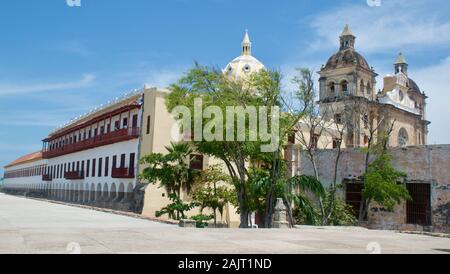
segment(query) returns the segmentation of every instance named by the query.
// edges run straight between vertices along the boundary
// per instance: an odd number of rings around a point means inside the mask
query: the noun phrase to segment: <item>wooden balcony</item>
[[[45,175],[42,175],[42,181],[47,182],[51,182],[52,180],[51,176],[47,174],[43,174]]]
[[[67,180],[83,180],[85,178],[84,175],[84,171],[74,171],[72,172],[65,172],[64,174],[64,178]]]
[[[130,169],[131,168],[112,168],[112,175],[111,173],[112,178],[127,179],[135,179],[134,168]]]
[[[45,151],[43,151],[43,159],[49,159],[85,150],[116,143],[126,141],[133,139],[138,138],[140,133],[140,128],[126,128],[124,129],[116,130],[108,133],[102,134],[92,138],[75,143],[63,146],[63,147]]]

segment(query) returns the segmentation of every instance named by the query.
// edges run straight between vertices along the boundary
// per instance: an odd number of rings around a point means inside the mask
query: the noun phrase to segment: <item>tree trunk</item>
[[[335,201],[336,197],[336,193],[337,177],[339,165],[339,163],[341,155],[341,148],[340,150],[341,143],[338,143],[339,146],[335,162],[334,168],[333,183],[332,188],[330,192],[330,206],[328,214],[327,212],[326,224],[329,225],[332,214],[333,214]]]
[[[238,197],[238,201],[240,210],[240,228],[248,228],[248,213],[249,213],[246,202],[245,191],[245,187],[243,183],[241,181],[240,186],[240,188]]]
[[[308,150],[311,162],[313,166],[315,178],[320,182],[320,179],[317,167],[315,160],[314,153],[310,150]],[[322,225],[325,225],[325,211],[323,203],[323,197],[319,197],[319,204],[321,212],[321,221]]]
[[[359,224],[365,221],[366,221],[366,217],[368,208],[370,202],[364,199],[363,200],[360,205]]]
[[[291,204],[287,198],[288,197],[285,197],[284,202],[285,205],[287,210],[287,213],[291,229],[293,226],[294,228],[295,223],[292,213],[292,208]]]

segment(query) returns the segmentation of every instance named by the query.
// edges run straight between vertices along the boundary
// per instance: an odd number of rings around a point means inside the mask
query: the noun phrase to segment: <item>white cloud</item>
[[[71,108],[64,108],[47,110],[43,109],[38,109],[31,112],[29,111],[17,111],[0,112],[0,116],[5,118],[0,120],[0,126],[12,126],[53,127],[60,125],[65,122],[70,117],[79,112],[86,111],[86,107],[75,107]]]
[[[422,90],[424,90],[429,98],[427,101],[427,119],[431,121],[429,141],[430,144],[450,144],[450,134],[448,117],[450,117],[450,109],[448,105],[450,102],[450,94],[448,91],[448,79],[450,79],[450,56],[438,64],[433,66],[432,66],[414,70],[410,72],[411,78],[415,80]]]
[[[445,18],[447,9],[438,7],[446,3],[434,1],[406,0],[392,0],[388,1],[382,1],[381,7],[368,7],[362,0],[360,4],[344,5],[316,15],[311,19],[311,26],[317,37],[311,44],[309,50],[314,51],[333,48],[336,48],[338,44],[338,35],[342,30],[344,25],[348,23],[357,37],[357,45],[358,49],[365,53],[377,52],[381,50],[394,49],[406,47],[418,47],[450,43],[450,22],[448,18]]]
[[[63,82],[45,83],[18,84],[8,84],[0,83],[0,96],[13,96],[21,94],[27,94],[29,93],[44,92],[62,90],[67,90],[71,89],[84,88],[92,85],[96,78],[93,74],[84,74],[81,79],[74,81]]]
[[[176,69],[178,70],[165,70],[155,71],[151,73],[150,74],[145,81],[148,85],[156,87],[165,88],[178,81],[183,74],[183,70]]]
[[[7,142],[9,143],[0,143],[0,151],[2,151],[2,153],[9,152],[13,152],[28,153],[40,150],[42,147],[42,143],[41,145],[38,141],[35,145],[28,145],[21,143],[14,143]],[[12,155],[16,155],[12,157],[20,157],[20,155],[16,154]]]

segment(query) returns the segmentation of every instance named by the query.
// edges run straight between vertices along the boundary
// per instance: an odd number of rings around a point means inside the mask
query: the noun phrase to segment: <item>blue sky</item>
[[[371,7],[363,0],[342,1],[292,0],[275,1],[257,0],[171,0],[159,1],[137,0],[81,0],[81,7],[68,7],[65,0],[30,1],[26,0],[2,1],[0,12],[0,143],[0,167],[23,154],[39,150],[42,140],[51,129],[115,97],[148,84],[163,87],[174,81],[196,61],[202,64],[223,67],[240,53],[240,45],[245,29],[249,29],[253,45],[253,54],[269,68],[280,69],[285,76],[286,88],[296,67],[307,67],[318,70],[337,49],[339,33],[348,22],[357,38],[356,47],[381,76],[392,72],[392,64],[398,52],[404,52],[410,65],[410,75],[429,96],[428,117],[431,122],[429,144],[450,143],[450,132],[448,125],[450,94],[447,82],[450,77],[450,10],[447,0],[381,0],[381,7]],[[383,82],[379,76],[379,85]]]

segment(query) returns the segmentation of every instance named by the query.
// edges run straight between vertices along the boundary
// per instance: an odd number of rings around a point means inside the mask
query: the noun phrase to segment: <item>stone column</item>
[[[290,228],[290,226],[288,222],[287,221],[287,210],[284,204],[283,199],[279,198],[277,200],[276,206],[274,210],[273,221],[273,228],[286,229]]]

